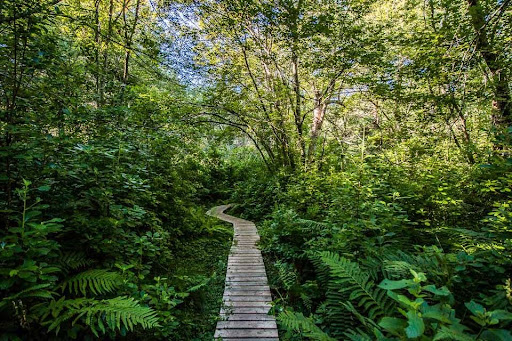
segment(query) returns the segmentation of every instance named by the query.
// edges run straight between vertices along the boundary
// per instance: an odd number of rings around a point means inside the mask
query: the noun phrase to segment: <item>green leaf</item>
[[[391,317],[383,317],[379,323],[379,326],[383,328],[391,333],[396,336],[400,336],[402,331],[406,328],[407,324],[405,320],[397,318]]]
[[[512,340],[512,335],[511,331],[503,329],[491,329],[484,331],[481,336],[482,339],[488,341],[508,341]]]
[[[407,319],[408,325],[406,329],[405,328],[406,334],[409,338],[415,338],[419,337],[423,334],[425,330],[425,326],[423,321],[421,317],[418,316],[416,312],[412,311],[408,311],[406,315],[408,319],[408,321]]]
[[[477,303],[472,300],[473,301],[467,302],[466,301],[465,306],[475,315],[481,315],[485,314],[485,308],[481,305]]]
[[[414,283],[412,280],[402,279],[404,280],[397,280],[397,281],[385,279],[378,286],[383,289],[389,290],[393,290],[405,288]]]
[[[423,288],[423,289],[432,293],[439,296],[448,296],[452,293],[444,286],[440,288],[437,288],[433,285],[428,285],[424,287]]]
[[[501,320],[499,321],[508,320],[512,320],[512,313],[509,312],[505,310],[495,310],[490,312],[491,318]]]
[[[467,328],[462,325],[458,324],[447,326],[441,326],[440,330],[434,335],[433,341],[444,340],[469,341],[473,341],[476,339],[472,336],[463,331]]]

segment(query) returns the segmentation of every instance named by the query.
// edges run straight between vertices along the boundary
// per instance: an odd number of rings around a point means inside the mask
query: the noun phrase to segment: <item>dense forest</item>
[[[222,300],[227,260],[233,234],[231,226],[204,214],[216,204],[233,203],[231,214],[256,222],[273,298],[271,313],[277,317],[280,340],[512,340],[512,8],[510,0],[1,0],[0,13],[0,340],[212,340]]]

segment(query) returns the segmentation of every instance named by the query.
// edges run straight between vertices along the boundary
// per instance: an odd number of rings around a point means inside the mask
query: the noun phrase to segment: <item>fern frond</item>
[[[292,287],[298,283],[298,275],[292,264],[287,263],[279,261],[276,261],[274,265],[278,271],[278,275],[279,279],[283,284],[283,286],[286,290],[290,290]]]
[[[3,308],[8,302],[19,299],[27,298],[31,298],[35,297],[40,298],[52,299],[55,293],[47,289],[51,285],[47,283],[45,284],[38,284],[23,290],[7,297],[4,297],[0,302],[0,308]]]
[[[61,286],[63,293],[66,289],[70,292],[73,292],[78,295],[80,291],[86,297],[89,289],[94,295],[103,294],[113,292],[121,283],[123,278],[120,274],[106,270],[100,269],[94,269],[92,270],[88,270],[73,276],[64,281]]]
[[[428,273],[432,276],[439,271],[440,265],[439,260],[435,257],[423,254],[415,255],[401,251],[396,252],[390,252],[382,255],[383,270],[384,274],[387,278],[394,279],[407,277],[410,273],[410,269],[414,270],[417,272],[424,272]]]
[[[328,266],[323,262],[321,257],[316,253],[315,254],[311,254],[309,258],[314,266],[316,271],[316,279],[320,286],[327,287],[328,283],[330,279],[330,270]]]
[[[405,261],[397,260],[386,260],[383,262],[382,269],[384,276],[388,279],[398,279],[408,277],[411,269],[416,270],[416,267]]]
[[[92,264],[94,262],[83,252],[65,252],[60,256],[59,261],[62,266],[66,269],[73,270],[87,266]]]
[[[347,340],[354,341],[373,341],[374,339],[364,332],[358,328],[355,330],[351,330],[345,333],[344,334],[344,335]]]
[[[278,320],[286,329],[294,331],[313,340],[322,341],[336,341],[332,338],[318,327],[311,318],[306,317],[301,313],[296,313],[289,311],[282,311],[278,316]]]
[[[133,332],[134,326],[139,325],[145,329],[151,328],[159,326],[157,312],[149,307],[140,306],[138,302],[129,297],[120,297],[104,300],[100,300],[84,298],[72,299],[67,300],[63,297],[57,301],[52,301],[48,306],[43,308],[42,321],[51,315],[51,320],[44,323],[48,325],[48,331],[54,330],[58,333],[63,323],[73,318],[72,325],[80,321],[86,324],[97,337],[99,337],[98,331],[104,334],[108,329],[112,331],[119,330],[123,327]]]
[[[332,275],[340,293],[348,294],[349,301],[355,302],[357,306],[367,313],[369,318],[374,320],[381,316],[391,313],[394,303],[389,300],[385,290],[378,288],[370,278],[369,274],[361,269],[358,264],[331,252],[323,252],[321,255],[322,261],[329,266]]]
[[[304,229],[311,231],[325,231],[329,230],[329,226],[327,223],[315,221],[313,220],[299,218],[294,221]]]

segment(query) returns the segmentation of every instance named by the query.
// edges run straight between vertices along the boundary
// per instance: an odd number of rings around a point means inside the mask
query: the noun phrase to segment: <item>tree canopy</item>
[[[259,227],[263,254],[282,340],[511,340],[512,316],[512,93],[512,8],[510,0],[204,0],[4,0],[0,2],[0,330],[1,340],[119,339],[142,340],[212,340],[221,304],[232,229],[204,213],[217,204],[233,203],[231,214],[250,219]]]

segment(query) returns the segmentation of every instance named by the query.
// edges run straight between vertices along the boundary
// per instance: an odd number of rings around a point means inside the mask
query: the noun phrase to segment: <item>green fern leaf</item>
[[[368,314],[369,318],[375,320],[379,317],[391,313],[394,305],[387,296],[385,291],[377,287],[371,279],[369,274],[361,269],[358,264],[331,252],[322,252],[321,257],[322,261],[330,268],[333,281],[337,287],[338,291],[348,295],[348,301],[352,301],[356,303],[358,307]]]
[[[289,311],[283,311],[278,316],[278,320],[286,329],[294,331],[313,340],[322,341],[336,341],[332,338],[318,327],[311,318],[307,318],[301,313],[296,313]]]
[[[100,300],[85,298],[71,299],[67,300],[63,297],[57,301],[52,301],[47,307],[43,308],[42,316],[41,320],[46,320],[51,314],[51,320],[43,323],[48,325],[48,331],[54,330],[58,333],[63,323],[73,318],[72,325],[81,322],[88,326],[93,334],[99,337],[99,332],[105,334],[107,329],[113,331],[124,328],[133,332],[134,326],[140,325],[144,329],[154,328],[159,326],[157,312],[150,308],[139,305],[137,301],[132,298],[126,297],[118,297],[104,300]]]
[[[88,270],[71,277],[64,281],[61,286],[63,292],[67,290],[77,295],[80,293],[86,297],[89,291],[96,295],[98,295],[112,292],[122,284],[122,277],[120,274],[106,270],[100,269],[94,269],[92,270]]]

